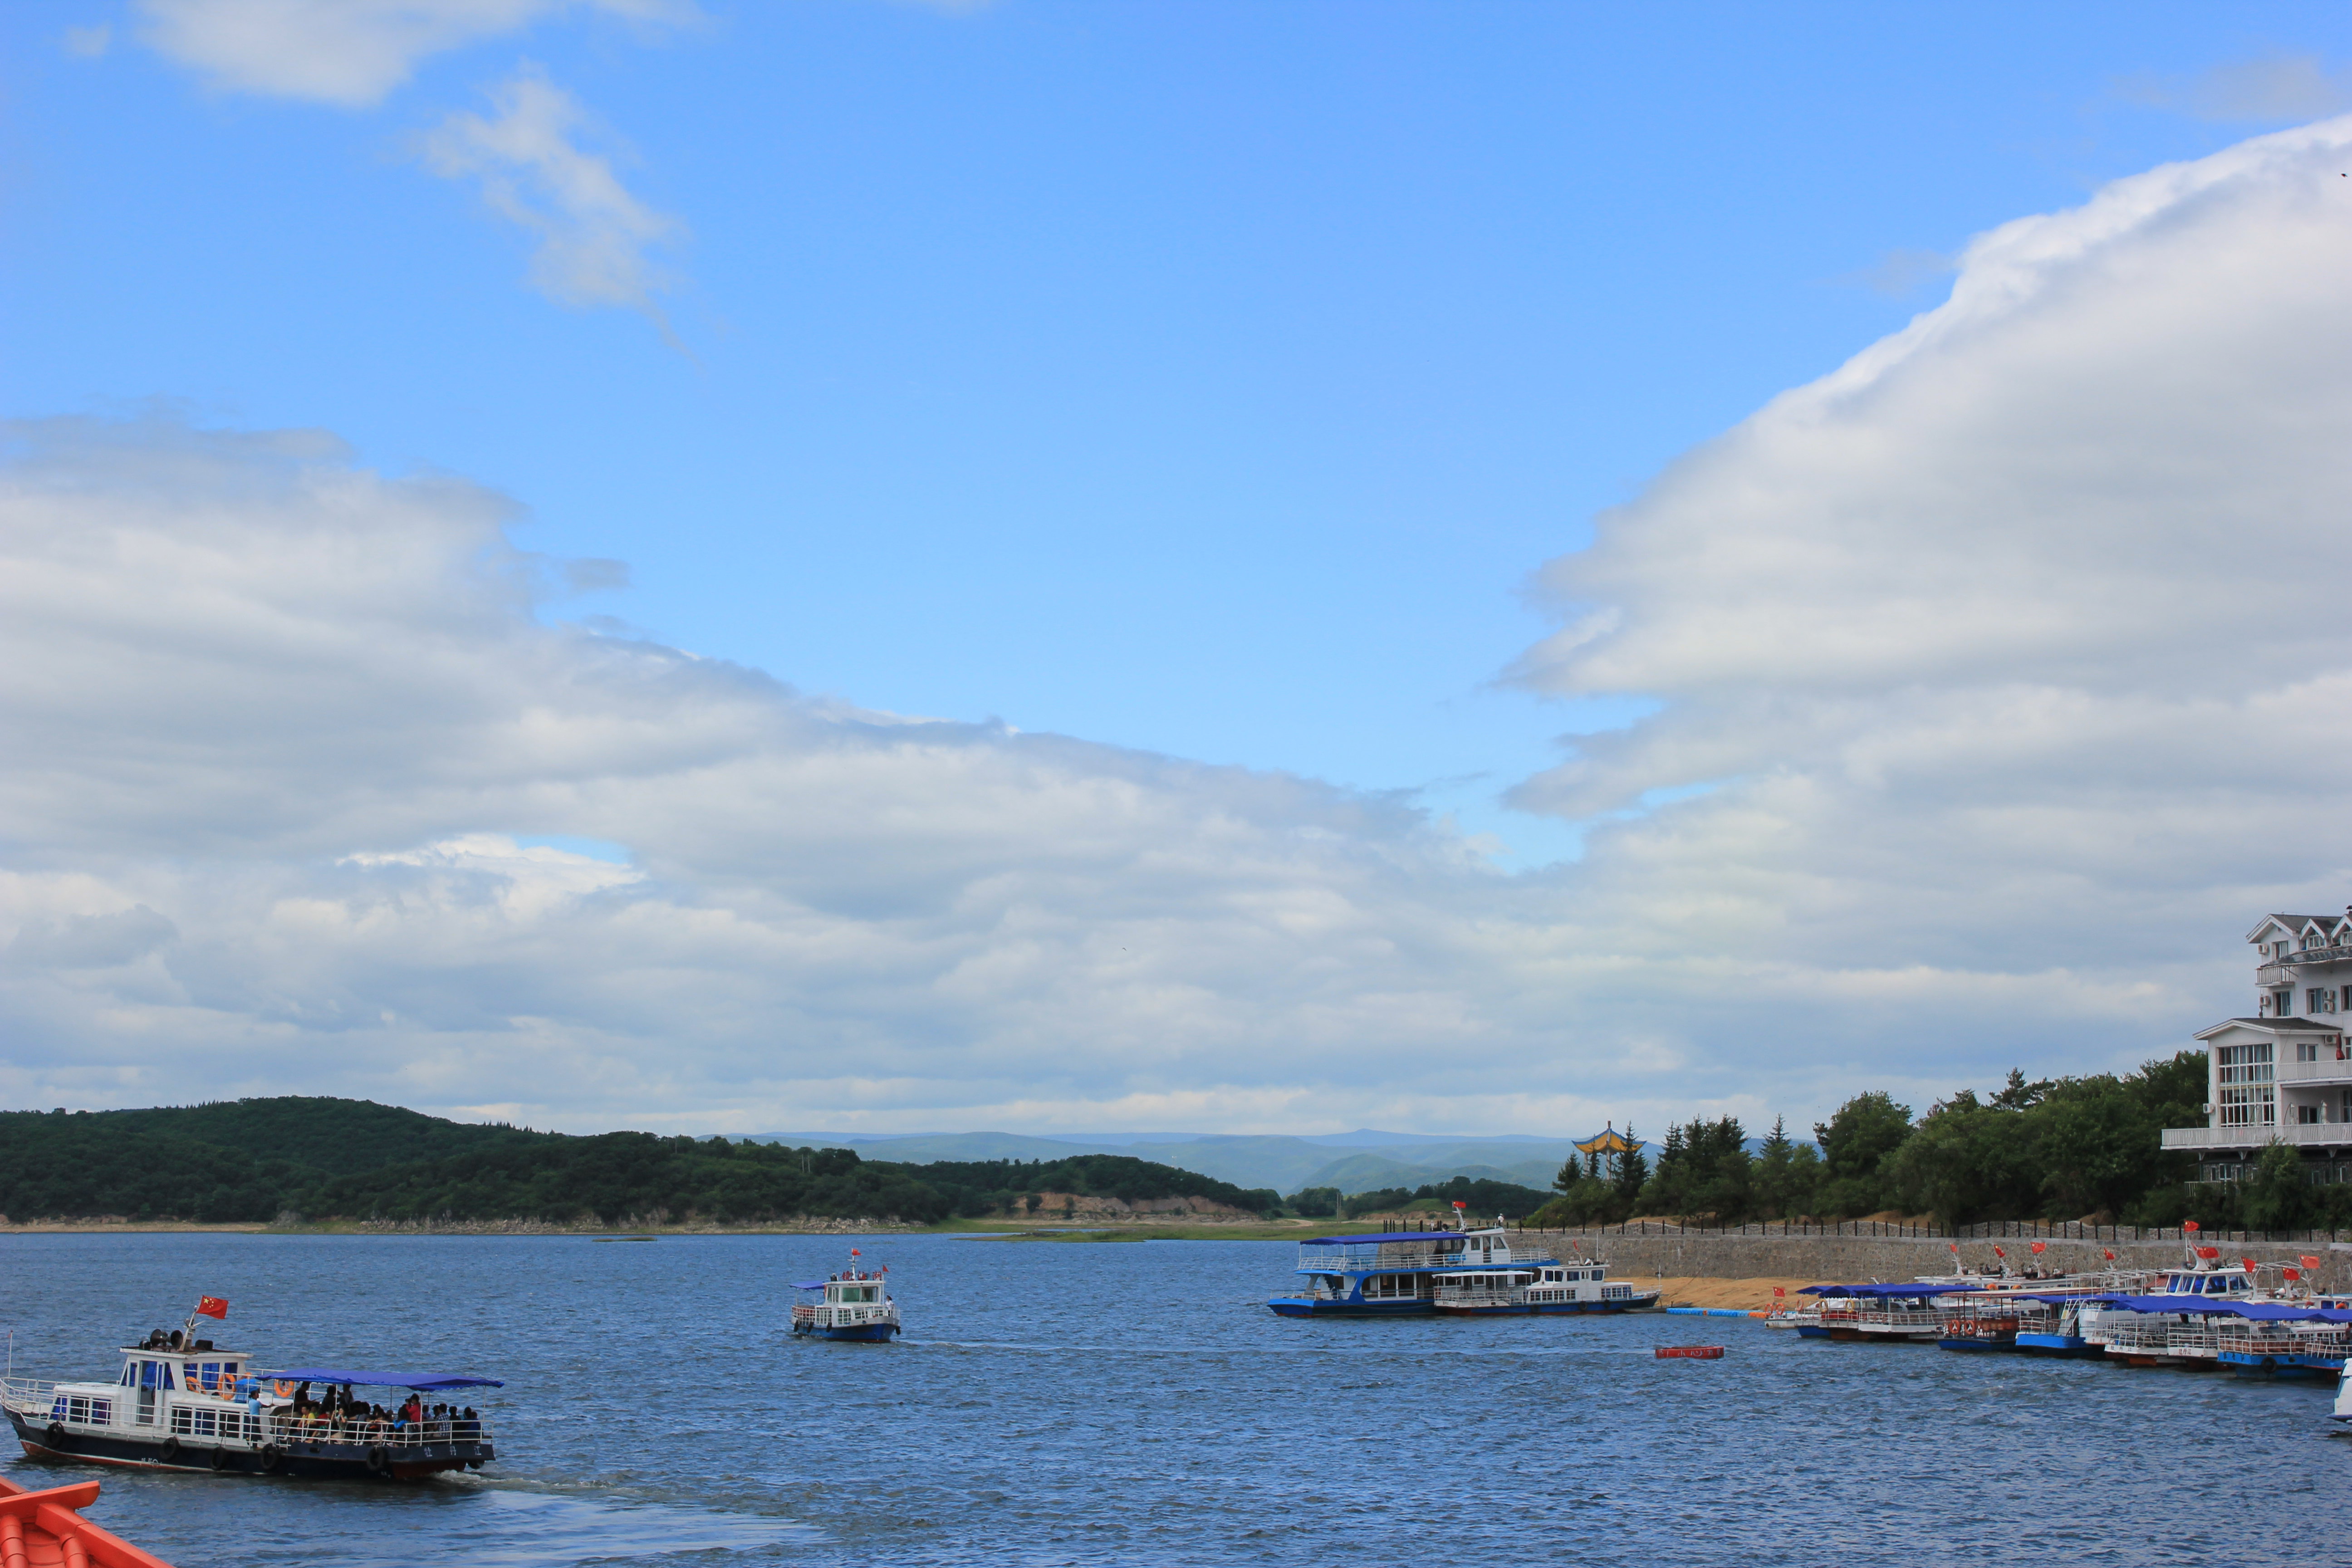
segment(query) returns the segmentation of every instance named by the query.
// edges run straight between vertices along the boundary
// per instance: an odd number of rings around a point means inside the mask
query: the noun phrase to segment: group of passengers
[[[306,1440],[370,1443],[437,1443],[477,1440],[482,1436],[478,1415],[471,1406],[425,1405],[420,1394],[412,1392],[403,1404],[391,1408],[353,1399],[351,1385],[330,1386],[322,1396],[313,1400],[309,1381],[294,1390],[289,1415],[295,1436]]]

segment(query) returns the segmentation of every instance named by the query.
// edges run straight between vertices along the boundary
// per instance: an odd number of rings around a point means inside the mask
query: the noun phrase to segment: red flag
[[[1996,1253],[1996,1255],[2005,1259],[2006,1256],[2006,1252],[1996,1245],[1993,1249]]]
[[[852,1257],[857,1257],[861,1256],[860,1250],[856,1248],[853,1247],[851,1253]]]
[[[1773,1289],[1773,1295],[1775,1299],[1785,1299],[1785,1288],[1777,1286]]]
[[[2319,1257],[2311,1255],[2300,1255],[2299,1261],[2305,1269],[2317,1269],[2321,1265],[2322,1260]]]
[[[1456,1200],[1452,1203],[1452,1206],[1458,1210],[1465,1210],[1466,1206],[1465,1201]]]
[[[2284,1267],[2282,1271],[2284,1279],[2290,1281],[2299,1281],[2302,1277],[2301,1270],[2292,1267]]]
[[[2195,1249],[2196,1254],[2199,1258],[2210,1260],[2219,1258],[2219,1249],[2215,1247],[2202,1247]]]
[[[2252,1274],[2257,1271],[2259,1266],[2256,1260],[2251,1258],[2242,1258],[2242,1262],[2247,1273]]]
[[[2038,1255],[2046,1250],[2046,1243],[2040,1241],[2034,1241],[2030,1249],[2032,1253]]]
[[[227,1314],[228,1303],[225,1299],[204,1296],[199,1300],[194,1310],[196,1313],[225,1321]]]
[[[2105,1258],[2107,1261],[2115,1261],[2116,1256],[2112,1249],[2103,1249]]]
[[[2183,1223],[2182,1230],[2192,1233],[2197,1232],[2201,1228],[2199,1223],[2193,1220],[2188,1220]]]

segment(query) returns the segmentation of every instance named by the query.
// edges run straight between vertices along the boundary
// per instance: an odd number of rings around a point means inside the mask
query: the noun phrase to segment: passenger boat
[[[902,1330],[898,1306],[887,1291],[886,1270],[862,1271],[852,1269],[822,1280],[796,1284],[797,1290],[817,1293],[817,1300],[797,1302],[792,1309],[790,1331],[793,1335],[853,1342],[886,1342]]]
[[[57,1563],[76,1568],[93,1563],[98,1568],[171,1568],[170,1564],[81,1517],[78,1510],[95,1500],[101,1489],[95,1479],[36,1491],[0,1476],[0,1552],[10,1564],[41,1568]]]
[[[1820,1299],[1817,1321],[1797,1326],[1800,1336],[1851,1342],[1937,1343],[1943,1336],[1947,1310],[1962,1289],[1942,1281],[1905,1282],[1811,1286],[1799,1292]]]
[[[1273,1298],[1267,1306],[1278,1315],[1297,1317],[1492,1316],[1625,1312],[1656,1305],[1658,1293],[1607,1280],[1607,1265],[1592,1258],[1555,1258],[1549,1252],[1512,1246],[1507,1230],[1501,1224],[1478,1229],[1394,1232],[1310,1239],[1300,1244],[1297,1270],[1308,1283],[1298,1293]]]
[[[1609,1281],[1607,1264],[1582,1255],[1560,1260],[1546,1253],[1512,1248],[1500,1226],[1465,1234],[1478,1256],[1475,1265],[1434,1273],[1433,1304],[1439,1314],[1470,1316],[1619,1313],[1657,1306],[1661,1293]]]
[[[496,1457],[490,1429],[478,1414],[423,1408],[422,1394],[503,1384],[496,1380],[459,1374],[310,1368],[262,1372],[248,1353],[217,1349],[212,1341],[194,1338],[193,1315],[186,1330],[152,1332],[142,1342],[122,1349],[122,1368],[113,1382],[58,1382],[9,1378],[0,1384],[0,1404],[28,1458],[139,1468],[305,1477],[412,1479],[440,1471],[476,1468]],[[391,1413],[352,1397],[356,1388],[406,1391],[413,1398]]]

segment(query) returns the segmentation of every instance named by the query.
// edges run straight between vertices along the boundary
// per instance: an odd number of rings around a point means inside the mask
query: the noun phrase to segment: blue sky
[[[1975,8],[486,0],[127,0],[0,7],[0,1103],[107,1106],[299,1089],[576,1129],[1585,1132],[1706,1113],[1801,1125],[1867,1086],[1926,1105],[1962,1084],[2134,1067],[2250,1001],[2236,938],[2266,909],[2332,909],[2352,894],[2339,784],[2352,760],[2352,635],[2338,630],[2352,458],[2352,15],[2339,5]]]
[[[5,13],[9,195],[0,397],[19,416],[177,400],[202,421],[331,428],[373,465],[463,473],[527,508],[529,548],[626,562],[631,587],[559,605],[874,708],[977,720],[1398,791],[1507,841],[1515,865],[1570,851],[1571,825],[1501,808],[1500,792],[1558,758],[1557,735],[1619,719],[1626,701],[1558,702],[1500,680],[1547,622],[1528,579],[1675,456],[1938,300],[1967,237],[2014,215],[2072,204],[2105,180],[2308,115],[2297,60],[2326,75],[2352,53],[2352,19],[2337,5],[2008,7],[1958,14],[1883,8],[1002,4],[953,9],[858,1],[705,8],[668,26],[573,11],[418,60],[414,78],[362,110],[222,89],[139,43],[142,16],[114,5],[20,5]],[[418,140],[528,64],[578,101],[637,198],[678,227],[650,247],[676,345],[633,310],[568,308],[525,286],[530,237],[420,161]],[[2210,102],[2210,73],[2252,61],[2279,67],[2270,101]],[[68,28],[109,27],[103,55],[70,53]]]

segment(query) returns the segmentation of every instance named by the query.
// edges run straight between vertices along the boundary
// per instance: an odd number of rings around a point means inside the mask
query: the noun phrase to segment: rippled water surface
[[[492,1409],[503,1457],[481,1474],[407,1486],[107,1471],[91,1517],[181,1565],[642,1563],[852,1564],[1365,1563],[1733,1564],[1951,1562],[1987,1553],[2055,1563],[2334,1562],[2352,1443],[2330,1440],[2322,1385],[1798,1340],[1748,1321],[1681,1317],[1307,1322],[1274,1318],[1262,1300],[1289,1281],[1289,1243],[1094,1244],[919,1237],[856,1242],[890,1269],[908,1337],[886,1346],[790,1342],[782,1331],[793,1281],[843,1267],[850,1242],[821,1237],[666,1237],[647,1245],[546,1237],[370,1238],[173,1235],[5,1237],[7,1309],[19,1375],[112,1377],[125,1337],[180,1319],[199,1292],[232,1300],[223,1342],[272,1363],[430,1366],[508,1379]],[[1721,1362],[1657,1362],[1654,1345],[1706,1340],[1728,1345]],[[33,1486],[69,1478],[16,1458],[9,1473]]]

